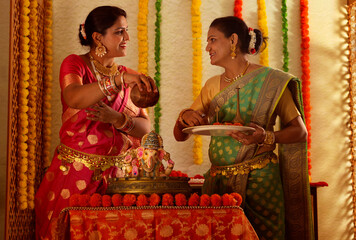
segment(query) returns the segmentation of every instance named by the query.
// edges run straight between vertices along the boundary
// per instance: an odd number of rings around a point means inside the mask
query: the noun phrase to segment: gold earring
[[[95,48],[95,54],[100,57],[102,57],[107,53],[106,49],[104,45],[101,45],[103,44],[99,42],[98,46]]]
[[[231,54],[230,54],[232,59],[235,59],[236,55],[236,51],[235,53],[236,49],[236,47],[237,46],[233,45],[231,47]]]

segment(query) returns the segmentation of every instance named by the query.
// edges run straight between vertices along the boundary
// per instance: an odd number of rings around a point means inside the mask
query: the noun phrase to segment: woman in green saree
[[[203,192],[207,194],[237,192],[243,196],[243,208],[260,239],[313,239],[308,171],[307,170],[306,146],[307,132],[304,122],[300,84],[299,79],[285,72],[256,64],[250,63],[247,59],[247,55],[258,53],[264,40],[260,30],[248,28],[244,21],[235,17],[216,18],[211,24],[208,33],[206,50],[210,56],[211,64],[222,67],[225,71],[220,75],[210,78],[203,87],[200,94],[189,109],[185,109],[181,112],[174,128],[174,135],[177,141],[185,141],[190,135],[182,132],[184,128],[194,126],[210,124],[238,123],[254,128],[254,132],[250,134],[233,130],[226,136],[212,136],[209,147],[209,156],[212,166],[205,176]],[[278,115],[282,124],[281,130],[274,131],[274,126]],[[277,142],[279,146],[278,156],[273,152]]]

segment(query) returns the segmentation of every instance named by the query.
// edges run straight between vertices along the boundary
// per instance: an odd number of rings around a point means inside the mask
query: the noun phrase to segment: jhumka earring
[[[235,59],[236,55],[236,51],[235,53],[236,49],[236,47],[237,46],[233,45],[231,47],[231,54],[230,54],[232,59]]]
[[[98,46],[95,48],[95,54],[100,57],[102,57],[107,53],[106,49],[104,45],[101,45],[103,44],[99,42]]]

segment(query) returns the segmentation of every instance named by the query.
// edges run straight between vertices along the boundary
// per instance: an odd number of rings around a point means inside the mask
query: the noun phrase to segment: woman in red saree
[[[117,57],[122,57],[126,55],[126,44],[129,39],[127,29],[126,12],[120,8],[108,6],[104,6],[93,9],[79,29],[79,38],[83,46],[90,46],[90,50],[87,54],[79,55],[72,54],[65,58],[61,66],[60,75],[61,98],[63,107],[62,120],[62,126],[60,130],[60,143],[55,152],[51,165],[47,171],[36,194],[36,239],[56,239],[59,234],[56,223],[61,210],[69,205],[69,197],[74,194],[92,194],[96,192],[104,193],[106,188],[106,178],[116,174],[112,163],[118,154],[130,148],[138,146],[142,136],[150,131],[150,122],[144,109],[136,107],[130,99],[130,92],[133,86],[138,86],[140,90],[146,88],[148,92],[157,91],[152,78],[137,73],[123,66],[119,66],[113,61]]]

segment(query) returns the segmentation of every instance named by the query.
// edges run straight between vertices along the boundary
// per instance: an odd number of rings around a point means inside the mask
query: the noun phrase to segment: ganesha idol
[[[188,182],[190,178],[186,177],[171,177],[169,176],[174,166],[174,162],[170,158],[170,154],[163,149],[163,140],[156,132],[152,131],[141,138],[141,146],[135,149],[131,149],[124,153],[119,155],[115,163],[117,170],[114,174],[115,178],[108,178],[108,187],[105,194],[125,194],[129,193],[138,194],[150,194],[155,193],[159,194],[170,193],[179,193],[190,194],[192,190]]]
[[[174,166],[174,162],[170,158],[170,154],[163,149],[163,143],[162,138],[158,134],[153,131],[142,137],[141,146],[135,149],[130,150],[125,153],[118,156],[119,161],[115,164],[118,168],[116,175],[116,177],[132,177],[136,176],[143,177],[158,177],[169,176]]]

